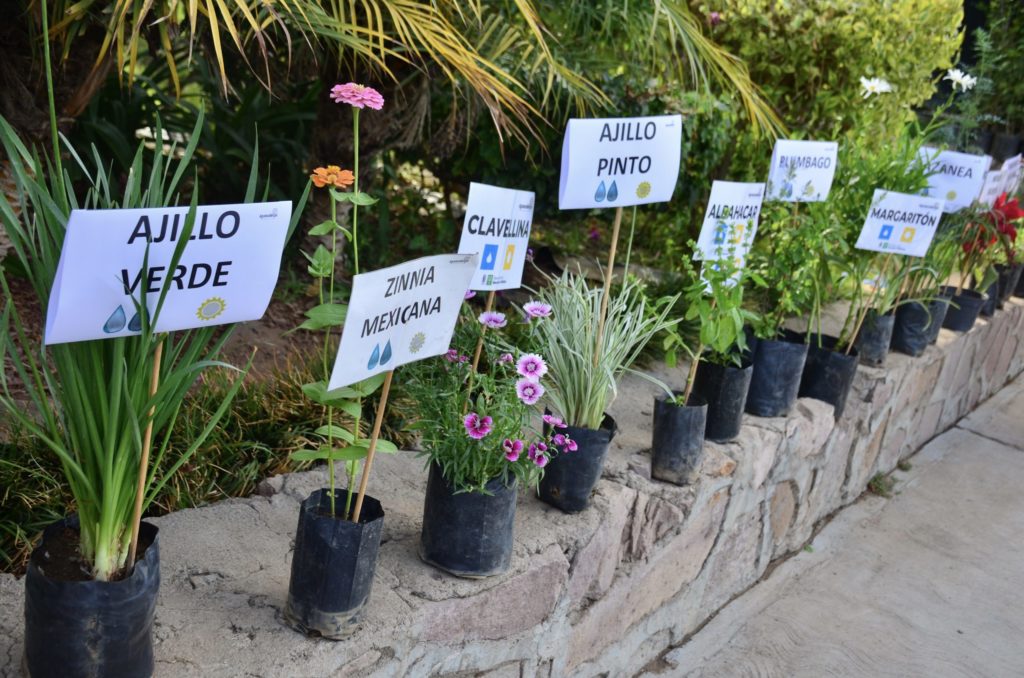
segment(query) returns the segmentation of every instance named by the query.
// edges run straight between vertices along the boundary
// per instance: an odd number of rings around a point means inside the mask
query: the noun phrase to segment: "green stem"
[[[329,485],[329,501],[331,518],[336,515],[335,496],[336,486],[334,461],[330,456],[333,449],[333,407],[329,406],[326,408],[328,432],[327,438]],[[332,267],[329,279],[329,288],[328,301],[333,303],[334,299],[335,268],[337,249],[337,202],[331,194],[331,218],[334,225],[332,232],[331,257]],[[331,329],[327,326],[324,337],[323,362],[325,382],[329,382],[331,373],[329,360]],[[319,303],[324,304],[323,279],[319,277]]]
[[[360,109],[353,107],[353,149],[354,153],[353,166],[354,183],[353,188],[354,193],[359,193],[359,119]],[[358,227],[358,205],[352,202],[352,231],[354,274],[360,274]],[[351,514],[351,508],[355,478],[356,466],[352,465],[347,486],[346,507],[346,520]],[[362,395],[357,398],[358,413],[355,418],[354,427],[354,439],[357,446],[360,439],[360,430],[362,407]]]
[[[67,198],[63,183],[64,177],[59,142],[59,135],[57,121],[51,58],[48,12],[47,2],[44,0],[41,4],[44,54],[44,62],[46,70],[46,79],[50,124],[51,140],[56,171],[56,184],[61,201],[66,201]]]

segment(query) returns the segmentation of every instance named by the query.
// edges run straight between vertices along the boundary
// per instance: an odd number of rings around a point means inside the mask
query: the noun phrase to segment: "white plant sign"
[[[462,302],[478,263],[477,254],[446,254],[420,258],[387,268],[355,276],[339,348],[327,390],[338,389],[406,364],[447,352]]]
[[[838,143],[825,141],[786,140],[781,139],[776,141],[773,151],[767,187],[768,199],[774,201],[797,202],[815,202],[827,199],[833,182],[837,161]]]
[[[992,158],[986,155],[977,155],[924,147],[919,150],[918,160],[930,168],[933,173],[929,178],[929,184],[925,195],[944,201],[946,212],[955,212],[969,205],[980,196],[985,179],[986,172],[990,169]]]
[[[535,197],[533,192],[509,189],[473,182],[470,187],[466,213],[458,251],[462,253],[475,253],[480,255],[479,266],[469,287],[474,290],[485,291],[515,289],[520,287],[529,241]]]
[[[991,170],[986,173],[985,181],[978,201],[985,206],[992,207],[995,201],[1004,190],[1006,183],[1006,174],[1001,170]]]
[[[636,118],[570,119],[563,140],[559,196],[559,209],[620,207],[670,201],[678,179],[681,148],[682,119],[679,114]]]
[[[934,236],[943,212],[943,200],[876,189],[870,209],[855,246],[859,249],[917,257],[924,257]]]
[[[765,188],[765,184],[717,181],[713,183],[694,255],[696,260],[714,260],[729,256],[736,260],[738,266],[742,264],[756,234]]]
[[[139,311],[144,296],[149,313],[154,313],[162,287],[170,287],[154,328],[158,333],[259,319],[265,313],[278,277],[281,258],[292,210],[291,201],[197,207],[192,234],[175,269],[167,270],[186,224],[189,207],[95,210],[73,210],[68,222],[58,267],[48,304],[44,339],[46,344],[52,344],[137,335],[143,326]],[[142,269],[148,248],[148,269],[144,277]]]
[[[1015,195],[1020,188],[1022,176],[1022,157],[1020,153],[1004,161],[1001,169],[1004,181],[1001,192],[1004,192],[1011,196]]]

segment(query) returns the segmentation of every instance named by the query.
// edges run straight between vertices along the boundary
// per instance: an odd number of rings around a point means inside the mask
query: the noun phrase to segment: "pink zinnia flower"
[[[566,428],[567,426],[564,421],[557,417],[553,415],[549,414],[544,414],[542,418],[545,423],[554,428]]]
[[[502,364],[514,362],[514,357],[509,353],[504,353],[499,356],[497,363]]]
[[[473,298],[476,294],[476,292],[472,290],[466,290],[466,291],[464,295],[464,300],[468,300]]]
[[[542,357],[536,354],[524,354],[517,363],[517,372],[524,377],[534,380],[538,380],[546,374],[548,369]]]
[[[463,422],[468,436],[474,439],[480,440],[486,436],[491,432],[493,420],[490,416],[480,417],[477,413],[473,412],[465,416]]]
[[[552,312],[552,307],[546,303],[535,301],[530,301],[523,306],[523,308],[529,318],[546,318],[550,316]]]
[[[544,388],[537,382],[528,378],[523,378],[517,381],[516,386],[517,395],[524,404],[531,405],[535,404],[541,397],[544,393]]]
[[[384,104],[384,98],[378,91],[373,88],[350,82],[345,84],[336,84],[330,91],[330,98],[337,103],[344,103],[360,109],[367,107],[376,110],[381,110]]]
[[[480,314],[478,317],[479,322],[488,328],[497,329],[504,327],[507,323],[505,314],[498,312],[488,311]]]
[[[505,439],[502,445],[503,452],[506,459],[511,462],[516,462],[522,453],[523,447],[523,441],[517,439],[515,440]]]

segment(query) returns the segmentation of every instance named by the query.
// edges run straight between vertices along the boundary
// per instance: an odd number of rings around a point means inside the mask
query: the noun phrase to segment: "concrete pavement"
[[[997,677],[1024,676],[1024,378],[1018,378],[952,429],[931,442],[911,460],[911,469],[894,473],[896,484],[891,499],[870,495],[837,515],[815,538],[808,549],[780,565],[771,575],[726,606],[687,642],[665,654],[647,675],[710,677],[727,676],[860,676]]]

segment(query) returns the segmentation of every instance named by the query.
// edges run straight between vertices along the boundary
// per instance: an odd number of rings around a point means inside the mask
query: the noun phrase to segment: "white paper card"
[[[106,210],[73,210],[68,222],[60,259],[47,309],[45,343],[50,344],[138,335],[142,323],[137,311],[144,292],[149,313],[155,312],[161,288],[169,282],[170,288],[154,329],[158,333],[259,319],[265,312],[276,284],[292,207],[289,201],[271,203],[198,206],[191,237],[175,270],[167,271],[185,224],[189,207]],[[148,277],[143,281],[141,272],[149,242]]]
[[[763,183],[748,183],[717,181],[713,183],[693,259],[704,260],[715,260],[730,256],[741,261],[745,258],[756,234],[765,187]]]
[[[828,197],[836,169],[838,142],[791,140],[778,139],[774,145],[767,188],[768,199],[774,201],[797,202],[810,202],[823,201]]]
[[[860,249],[918,257],[925,255],[933,238],[943,211],[943,200],[893,192],[882,189],[875,189],[871,206],[855,247]]]
[[[682,122],[680,114],[632,118],[586,119],[570,119],[563,140],[559,198],[559,209],[618,207],[670,201],[678,179],[680,160]]]
[[[992,207],[995,201],[1004,190],[1006,182],[1006,178],[1002,170],[990,170],[986,174],[981,194],[978,201],[985,206]]]
[[[1007,193],[1009,197],[1014,196],[1020,188],[1023,168],[1022,167],[1022,157],[1020,153],[1007,159],[1003,163],[1002,168],[1004,183],[1001,191]]]
[[[969,205],[980,196],[986,173],[990,168],[992,160],[990,156],[969,154],[945,150],[939,151],[933,148],[924,147],[919,150],[918,159],[930,168],[933,173],[929,178],[929,185],[924,195],[944,200],[946,212],[955,212]]]
[[[484,291],[515,289],[520,287],[529,241],[535,199],[534,192],[509,189],[473,182],[470,186],[468,201],[458,253],[475,253],[480,255],[479,266],[470,285],[470,289]]]
[[[443,354],[448,350],[460,308],[478,262],[477,254],[444,254],[425,257],[354,277],[347,315],[338,352],[328,387],[332,390],[364,380],[372,376],[421,359]]]

